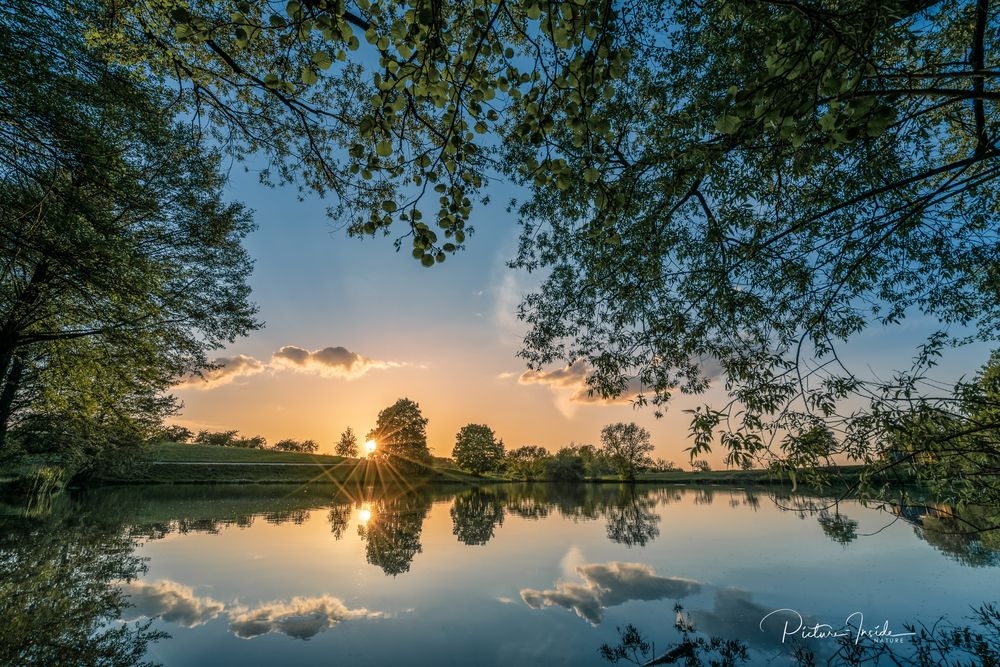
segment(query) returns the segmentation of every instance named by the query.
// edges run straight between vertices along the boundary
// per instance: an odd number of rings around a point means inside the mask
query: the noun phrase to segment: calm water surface
[[[796,641],[821,654],[833,645],[832,639],[788,637],[782,644],[786,621],[794,631],[793,610],[772,615],[761,630],[761,619],[778,609],[794,610],[807,622],[842,626],[849,615],[860,611],[866,627],[886,623],[901,634],[907,622],[931,624],[941,617],[959,624],[970,615],[970,608],[997,600],[999,591],[998,554],[977,538],[955,536],[933,511],[867,507],[851,500],[835,505],[815,496],[775,496],[760,490],[594,485],[559,489],[551,485],[421,489],[415,491],[338,490],[324,487],[134,487],[91,491],[28,519],[22,515],[3,518],[3,563],[9,571],[4,614],[20,619],[5,631],[9,644],[38,633],[70,634],[89,612],[100,631],[120,627],[120,621],[100,619],[101,608],[70,610],[59,606],[59,595],[97,600],[101,590],[125,591],[132,605],[120,615],[130,622],[152,619],[149,629],[171,635],[150,644],[145,659],[166,665],[607,665],[598,654],[602,643],[617,641],[616,628],[632,623],[663,652],[680,634],[674,628],[677,603],[700,634],[742,640],[750,648],[753,664],[783,664]]]

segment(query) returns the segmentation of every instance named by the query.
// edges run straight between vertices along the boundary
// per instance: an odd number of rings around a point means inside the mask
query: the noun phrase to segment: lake
[[[870,505],[754,489],[664,486],[511,484],[472,488],[371,489],[316,486],[168,486],[95,489],[55,500],[51,507],[9,510],[2,519],[3,615],[0,662],[33,646],[34,655],[64,656],[66,664],[131,664],[140,658],[163,665],[607,665],[599,647],[618,644],[618,629],[633,624],[659,655],[683,639],[676,620],[695,628],[688,636],[738,641],[750,664],[789,664],[796,647],[806,647],[825,661],[838,648],[837,638],[793,631],[815,625],[871,631],[859,642],[878,642],[903,655],[914,645],[905,624],[981,627],[971,619],[973,608],[1000,598],[999,556],[985,536],[957,535],[941,509]]]

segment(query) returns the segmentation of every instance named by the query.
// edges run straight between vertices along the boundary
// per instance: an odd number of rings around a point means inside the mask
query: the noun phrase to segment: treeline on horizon
[[[426,435],[427,420],[417,403],[407,398],[403,398],[380,412],[375,426],[367,435],[367,439],[376,441],[376,449],[367,456],[402,471],[419,471],[420,467],[431,468],[443,462],[451,463],[475,475],[496,475],[525,480],[577,481],[615,475],[624,480],[634,480],[639,472],[670,472],[683,470],[673,462],[650,456],[654,449],[649,431],[633,423],[615,423],[602,428],[600,446],[571,443],[553,453],[541,446],[527,445],[508,450],[490,426],[482,424],[467,424],[457,432],[450,459],[430,456]],[[188,444],[306,453],[316,453],[319,445],[313,440],[282,439],[270,447],[263,436],[242,436],[235,430],[216,432],[202,430],[196,434],[184,427],[173,425],[165,428],[156,436],[157,440]],[[337,456],[356,458],[362,455],[355,432],[349,426],[341,435],[333,451]],[[691,470],[704,472],[712,470],[710,464],[703,460],[692,460]]]

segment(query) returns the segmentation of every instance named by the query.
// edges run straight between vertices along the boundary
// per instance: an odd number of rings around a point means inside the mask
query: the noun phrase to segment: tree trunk
[[[14,357],[4,382],[2,392],[0,392],[0,451],[2,451],[6,445],[6,438],[12,410],[13,403],[22,378],[24,367],[23,363],[20,358]]]

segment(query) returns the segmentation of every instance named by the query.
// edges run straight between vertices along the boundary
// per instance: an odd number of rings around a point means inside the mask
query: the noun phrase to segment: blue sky
[[[185,407],[175,422],[197,429],[234,429],[276,440],[287,437],[316,439],[322,451],[331,451],[339,433],[349,425],[363,435],[374,424],[378,411],[404,395],[419,402],[430,421],[428,431],[431,448],[437,455],[449,455],[456,431],[465,423],[487,423],[509,447],[538,444],[554,450],[572,441],[598,443],[601,426],[616,421],[636,421],[651,431],[657,455],[680,463],[686,461],[687,419],[682,410],[724,397],[718,386],[702,397],[677,397],[663,419],[655,419],[650,409],[636,409],[627,404],[582,403],[572,397],[579,387],[519,383],[525,364],[515,356],[523,329],[515,315],[516,304],[535,279],[504,267],[516,248],[516,216],[506,210],[511,198],[525,194],[502,182],[490,187],[491,204],[474,209],[472,223],[476,230],[466,250],[427,270],[405,252],[395,253],[392,237],[353,239],[337,229],[325,213],[329,203],[312,194],[300,202],[294,188],[267,188],[238,164],[232,167],[229,195],[253,208],[259,229],[245,242],[256,263],[251,283],[265,327],[218,353],[229,360],[238,355],[251,373],[227,375],[209,383],[177,389]],[[935,323],[918,316],[891,330],[869,330],[841,350],[843,358],[861,373],[907,368],[916,348]],[[947,380],[971,373],[988,357],[988,347],[977,345],[949,354],[936,375]],[[328,348],[345,348],[328,353],[358,360],[351,368],[325,365],[322,355],[305,356]],[[272,355],[288,345],[305,360],[299,365]],[[717,452],[708,458],[718,465],[722,456]]]

